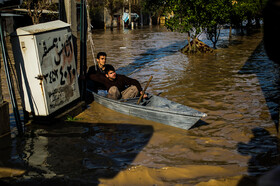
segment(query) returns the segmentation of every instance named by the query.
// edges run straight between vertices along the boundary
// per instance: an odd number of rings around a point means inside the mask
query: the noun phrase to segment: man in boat
[[[116,74],[114,67],[111,65],[108,64],[104,65],[105,69],[104,68],[105,75],[103,74],[91,74],[90,77],[91,80],[101,83],[105,86],[108,92],[107,96],[108,98],[117,100],[118,99],[125,99],[134,98],[138,96],[139,94],[143,94],[142,88],[139,82],[135,79],[130,78],[124,75]],[[143,98],[147,98],[147,95],[144,95]]]
[[[97,92],[98,89],[105,90],[106,90],[102,83],[97,82],[90,79],[90,75],[93,74],[104,74],[104,69],[105,69],[104,65],[106,64],[106,60],[107,54],[104,52],[99,52],[97,55],[97,60],[96,58],[97,63],[96,65],[92,65],[89,69],[86,76],[87,82],[87,88],[95,92]]]

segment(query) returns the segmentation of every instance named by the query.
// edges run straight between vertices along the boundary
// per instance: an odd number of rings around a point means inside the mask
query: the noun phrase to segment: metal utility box
[[[74,49],[70,25],[64,22],[58,20],[45,23],[19,28],[12,34],[11,39],[16,69],[20,87],[20,93],[24,109],[28,112],[35,114],[35,116],[47,116],[61,108],[78,99],[80,96],[78,85],[77,70],[74,53]]]

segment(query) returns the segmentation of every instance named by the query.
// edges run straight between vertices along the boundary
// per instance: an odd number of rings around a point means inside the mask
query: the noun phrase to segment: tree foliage
[[[205,18],[203,24],[204,30],[206,33],[208,39],[213,43],[213,47],[216,48],[216,44],[219,38],[221,29],[222,29],[224,25],[230,22],[230,12],[231,6],[229,1],[227,0],[212,0],[210,4],[209,2],[205,7]]]
[[[172,31],[175,31],[187,33],[187,37],[189,42],[189,50],[190,52],[196,51],[196,41],[198,36],[203,32],[207,33],[207,37],[213,44],[214,49],[215,47],[220,35],[220,31],[224,25],[232,25],[240,27],[242,26],[244,21],[247,21],[247,25],[252,24],[253,20],[258,23],[262,16],[262,10],[268,0],[199,0],[146,0],[145,6],[150,8],[148,9],[156,12],[163,9],[166,14],[172,15],[172,17],[166,21],[166,27]],[[190,42],[191,38],[194,42]]]
[[[231,24],[237,27],[242,27],[244,21],[247,21],[247,26],[251,26],[252,24],[252,20],[255,20],[257,25],[259,25],[259,20],[263,17],[262,13],[265,6],[267,2],[267,0],[239,0],[237,1],[232,1],[231,12]]]
[[[95,28],[104,28],[104,24],[102,16],[104,9],[104,1],[102,0],[95,0],[93,1],[88,1],[89,5],[89,10],[91,21],[94,29]]]
[[[151,16],[154,17],[159,17],[164,14],[164,11],[165,13],[167,6],[166,8],[167,2],[170,0],[144,0],[146,1],[142,1],[143,10],[144,10],[149,13],[151,13]]]
[[[187,37],[189,45],[187,50],[190,52],[195,52],[199,51],[196,46],[197,46],[197,38],[202,32],[208,28],[211,28],[211,30],[218,24],[219,20],[216,20],[219,16],[213,14],[215,11],[215,9],[219,9],[218,5],[210,3],[206,0],[170,0],[168,5],[169,9],[168,9],[170,14],[171,12],[174,16],[167,20],[166,25],[170,30],[175,31],[183,32],[187,33]],[[190,42],[191,38],[193,42]]]

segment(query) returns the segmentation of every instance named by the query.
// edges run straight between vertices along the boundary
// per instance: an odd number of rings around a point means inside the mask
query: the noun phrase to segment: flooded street
[[[60,185],[194,185],[255,185],[257,180],[248,177],[259,176],[272,169],[279,163],[277,144],[278,140],[275,127],[278,123],[279,115],[279,66],[268,59],[264,50],[261,32],[241,36],[235,31],[229,41],[227,30],[224,30],[217,45],[217,50],[212,54],[203,54],[192,56],[187,56],[178,51],[187,43],[185,34],[169,32],[163,27],[156,27],[132,30],[94,31],[95,55],[101,51],[108,53],[107,63],[115,66],[117,72],[139,80],[144,88],[150,76],[154,76],[147,92],[157,94],[168,99],[191,107],[208,115],[188,131],[134,117],[127,116],[110,110],[96,103],[90,104],[87,110],[77,116],[76,120],[50,126],[43,126],[39,125],[29,126],[25,138],[5,138],[2,142],[0,150],[0,167],[18,169],[26,172],[16,180],[7,178],[1,180],[17,185],[47,185],[56,183]],[[5,100],[9,99],[6,82],[2,80]],[[88,46],[88,67],[94,64],[90,51]],[[202,35],[201,40],[205,41]]]

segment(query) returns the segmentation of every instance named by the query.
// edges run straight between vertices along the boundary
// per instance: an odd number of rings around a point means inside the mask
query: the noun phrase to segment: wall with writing
[[[47,103],[50,110],[56,110],[63,105],[70,102],[79,97],[79,94],[77,78],[77,70],[75,61],[74,50],[73,42],[71,33],[69,29],[61,29],[63,30],[58,30],[53,33],[46,33],[36,36],[36,40],[39,52],[40,66],[41,64],[43,82],[46,94]]]
[[[35,113],[35,115],[42,116],[48,115],[67,105],[80,97],[78,85],[78,77],[74,53],[74,49],[72,36],[69,24],[59,21],[52,22],[25,27],[19,28],[12,42],[17,71],[21,88],[21,95],[26,111]]]

